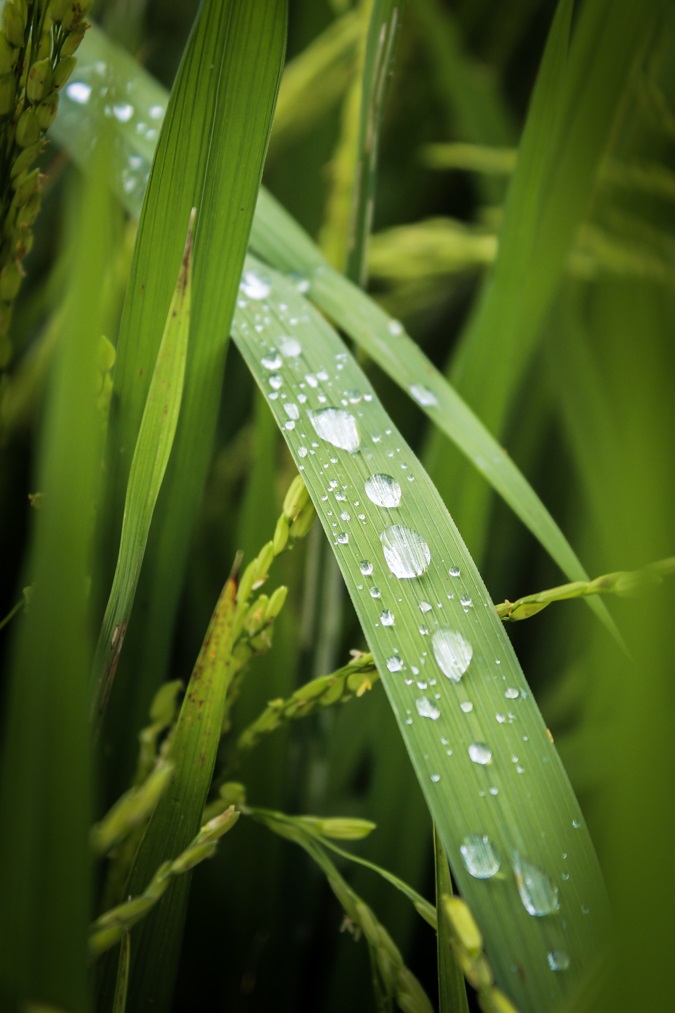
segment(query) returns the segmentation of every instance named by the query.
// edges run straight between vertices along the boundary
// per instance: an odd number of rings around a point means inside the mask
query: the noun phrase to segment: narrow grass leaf
[[[435,488],[379,403],[372,388],[326,320],[302,300],[292,282],[248,258],[233,336],[266,398],[305,481],[337,559],[431,813],[447,850],[456,880],[484,932],[488,957],[503,987],[523,1010],[537,1010],[563,999],[596,951],[606,930],[607,906],[597,861],[577,803],[553,745],[481,579]],[[551,973],[547,952],[565,951],[570,965],[562,976]]]
[[[451,946],[451,939],[447,919],[441,916],[437,921],[438,982],[439,990],[439,1013],[468,1013],[469,1009],[466,988],[462,972],[454,956]],[[442,911],[442,898],[453,893],[447,857],[440,836],[434,826],[434,847],[436,907],[437,911]]]
[[[92,817],[92,762],[88,715],[91,642],[88,621],[87,582],[100,463],[102,421],[95,408],[97,351],[102,325],[101,301],[110,243],[110,211],[102,172],[94,181],[80,185],[69,206],[72,251],[59,344],[53,364],[41,434],[35,485],[44,495],[44,508],[33,512],[34,527],[23,582],[33,584],[29,608],[18,622],[8,678],[0,792],[0,937],[0,1005],[6,1009],[23,1008],[34,1001],[79,1013],[89,1009],[86,963],[86,934],[91,902],[89,833]]]
[[[190,325],[192,282],[192,246],[195,214],[193,210],[190,218],[183,258],[151,379],[129,475],[117,563],[94,662],[94,678],[97,684],[94,711],[97,722],[102,721],[131,613],[153,516],[173,445],[182,400]]]

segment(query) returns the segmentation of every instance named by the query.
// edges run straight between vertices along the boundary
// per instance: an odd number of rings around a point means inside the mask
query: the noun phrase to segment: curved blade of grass
[[[251,248],[277,269],[301,275],[301,288],[309,289],[308,296],[346,331],[390,377],[408,393],[412,387],[421,383],[431,390],[438,403],[420,406],[436,425],[448,436],[519,517],[570,580],[588,580],[588,575],[556,522],[522,473],[479,418],[401,328],[363,292],[329,267],[317,247],[288,213],[264,188],[260,190],[251,235]],[[156,82],[94,27],[81,47],[82,77],[87,84],[102,86],[95,67],[102,61],[112,61],[123,79],[135,81],[137,101],[142,100],[142,108],[161,111],[167,95]],[[111,172],[111,184],[118,189],[121,199],[132,213],[138,213],[152,144],[145,136],[139,142],[133,124],[115,123],[122,147],[122,168]],[[87,121],[77,117],[81,110],[65,91],[52,132],[77,160],[86,160]],[[588,602],[609,628],[612,620],[602,602],[592,600]],[[136,158],[134,174],[130,177],[129,158]],[[125,181],[135,184],[125,188]]]
[[[93,711],[98,724],[103,717],[132,609],[153,515],[172,449],[182,400],[190,324],[192,277],[192,244],[195,213],[192,209],[183,258],[151,379],[129,475],[117,564],[100,634],[93,668],[96,690]]]
[[[382,408],[368,382],[326,320],[301,299],[292,283],[249,257],[233,335],[272,410],[305,481],[341,569],[430,810],[449,855],[455,877],[484,931],[488,953],[504,987],[524,1010],[550,1008],[563,998],[596,950],[606,929],[606,901],[595,855],[567,778],[481,579],[436,490]],[[387,565],[381,537],[394,524],[419,533],[429,549],[430,561],[417,578],[399,579]],[[445,627],[462,635],[473,650],[469,671],[457,685],[440,673],[432,645],[432,635]],[[471,875],[458,850],[466,835],[487,834],[501,857],[502,875],[480,880]],[[518,892],[530,865],[550,896],[559,890],[561,911],[541,918],[529,914]],[[400,505],[389,510],[375,504],[363,486],[371,474],[392,475],[401,488]],[[344,413],[336,445],[322,438],[332,432],[316,413],[330,406]],[[552,975],[546,953],[563,949],[571,959],[566,975]],[[490,748],[490,763],[474,762],[468,749],[484,742]],[[372,575],[361,573],[363,560],[372,565]],[[457,565],[461,578],[448,574]],[[471,753],[485,758],[481,746]]]
[[[91,651],[86,584],[89,572],[95,501],[99,477],[101,420],[95,408],[95,376],[103,314],[101,300],[110,247],[110,213],[102,176],[81,186],[68,208],[73,228],[68,287],[40,441],[36,485],[45,495],[44,507],[33,514],[35,523],[23,583],[33,582],[29,609],[17,624],[6,689],[6,709],[0,789],[0,938],[0,1006],[21,1010],[35,1001],[80,1013],[89,1009],[86,963],[86,928],[91,902],[89,831],[92,818],[92,773],[88,710]]]
[[[437,936],[439,1003],[439,1013],[469,1013],[467,993],[463,975],[451,948],[450,934],[447,919],[442,917],[437,922]],[[442,898],[453,894],[452,883],[447,858],[442,841],[434,826],[435,891],[436,897],[436,910],[441,910]]]

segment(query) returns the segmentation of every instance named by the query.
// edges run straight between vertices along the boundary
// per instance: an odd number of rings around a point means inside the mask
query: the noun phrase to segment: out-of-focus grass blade
[[[565,537],[530,484],[480,420],[429,361],[421,350],[403,331],[399,322],[391,319],[368,296],[327,265],[316,245],[263,187],[259,195],[251,236],[251,247],[277,269],[297,274],[299,287],[344,330],[408,393],[428,387],[433,397],[422,395],[420,406],[512,508],[570,580],[587,580],[588,576]],[[114,62],[122,74],[136,82],[137,101],[143,96],[142,108],[161,111],[160,97],[165,95],[150,76],[142,72],[127,55],[119,52],[99,30],[92,29],[83,45],[85,65],[81,73],[86,81],[97,83],[95,67],[104,58]],[[65,91],[53,132],[78,160],[85,160],[86,131],[76,115],[80,110]],[[147,165],[147,139],[137,146],[135,131],[126,123],[115,124],[125,151],[128,145],[137,160],[134,179],[143,179],[143,165]],[[139,187],[125,188],[121,171],[110,180],[131,212],[139,213]],[[592,599],[589,603],[609,623],[609,616],[603,604]]]
[[[194,209],[191,214],[183,258],[151,379],[129,475],[117,563],[95,657],[93,674],[97,684],[94,711],[97,721],[102,720],[132,609],[153,515],[173,445],[182,399],[190,324],[192,274],[192,244],[195,214]]]
[[[437,922],[438,981],[439,989],[439,1013],[469,1013],[466,987],[462,972],[455,958],[451,947],[449,927],[446,918],[440,917]],[[436,911],[441,911],[442,897],[453,893],[447,858],[441,839],[435,827],[434,830],[434,850],[436,894]]]
[[[498,257],[452,366],[451,376],[457,388],[492,433],[500,437],[560,281],[575,233],[587,210],[599,168],[636,61],[653,31],[660,5],[657,0],[638,7],[629,0],[593,0],[581,7],[572,25],[573,2],[562,0],[556,13],[541,64],[505,208]],[[463,530],[478,553],[486,536],[487,491],[465,469],[438,434],[434,434],[430,462],[433,477],[447,501],[456,503]]]
[[[384,412],[368,382],[326,320],[300,298],[294,283],[248,258],[233,335],[266,397],[305,481],[334,551],[430,810],[451,861],[456,880],[481,925],[490,962],[504,988],[524,1011],[551,1008],[571,989],[605,936],[607,913],[605,895],[593,849],[567,778],[481,579],[435,488]],[[564,974],[552,973],[548,954],[567,966]]]
[[[128,991],[129,975],[131,952],[131,943],[128,931],[121,939],[115,993],[112,1007],[113,1013],[125,1013]]]
[[[236,622],[236,582],[231,577],[225,585],[215,609],[187,689],[167,758],[175,767],[174,779],[160,800],[150,820],[132,868],[125,893],[133,897],[142,893],[162,863],[182,853],[199,829],[212,777],[221,732],[226,694],[232,677],[232,648],[239,626]],[[190,874],[176,878],[156,908],[135,931],[128,1010],[144,1010],[151,1004],[153,1009],[162,1010],[169,1008],[174,983],[190,882]]]
[[[102,170],[94,180],[81,186],[69,206],[72,251],[64,311],[43,424],[35,485],[44,495],[44,506],[34,514],[35,526],[23,581],[33,585],[28,612],[18,622],[8,685],[0,794],[0,896],[0,1005],[7,1009],[24,1008],[34,1000],[76,1013],[88,1011],[86,936],[91,906],[89,832],[92,816],[92,775],[88,712],[91,645],[87,611],[87,582],[100,463],[101,419],[95,408],[97,355],[102,323],[101,297],[111,242],[106,187]]]

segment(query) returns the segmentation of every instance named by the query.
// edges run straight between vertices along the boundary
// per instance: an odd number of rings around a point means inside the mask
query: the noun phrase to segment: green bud
[[[288,588],[284,586],[278,586],[270,597],[266,610],[265,619],[268,622],[277,617],[284,605],[288,592]]]
[[[303,479],[301,475],[297,475],[292,482],[286,494],[283,505],[283,514],[292,522],[310,499]]]
[[[106,854],[118,843],[126,838],[133,829],[146,821],[156,806],[159,799],[170,783],[174,768],[173,764],[166,762],[156,767],[143,784],[126,792],[99,823],[93,828],[91,838],[92,847],[97,854]]]
[[[236,782],[227,782],[219,787],[219,796],[227,807],[231,805],[240,806],[245,803],[246,797],[246,792],[243,784]]]
[[[516,1006],[510,1001],[502,991],[495,987],[490,989],[479,996],[478,999],[480,1008],[486,1013],[518,1013]]]
[[[289,522],[286,516],[282,514],[279,518],[276,525],[273,540],[274,555],[277,556],[284,550],[287,544],[289,536]]]
[[[63,17],[61,22],[63,27],[66,31],[70,31],[77,26],[83,21],[85,16],[91,5],[91,0],[72,0],[70,7]]]
[[[10,175],[13,181],[20,175],[30,168],[42,150],[45,142],[41,139],[29,147],[22,150],[12,165],[10,171]],[[16,188],[14,181],[12,185]]]
[[[0,116],[4,117],[12,114],[15,108],[16,90],[16,80],[13,73],[4,73],[0,78]]]
[[[443,903],[444,910],[454,936],[466,953],[472,956],[476,956],[481,953],[483,946],[482,935],[476,923],[472,913],[465,901],[458,897],[450,896],[443,896]]]
[[[41,138],[41,127],[35,112],[32,108],[27,108],[22,113],[16,125],[15,140],[17,145],[22,148],[26,148],[36,143]]]
[[[48,8],[48,14],[54,22],[60,23],[65,15],[71,9],[72,0],[50,0]]]
[[[375,823],[363,819],[353,818],[333,818],[301,817],[301,822],[311,833],[337,840],[360,840],[368,836],[376,827]]]
[[[30,200],[34,195],[39,193],[40,187],[40,173],[38,168],[37,168],[16,178],[13,183],[15,191],[13,202],[15,207],[20,208]]]
[[[211,819],[201,829],[199,835],[200,840],[204,841],[216,841],[231,829],[236,824],[241,814],[231,805],[227,809]]]
[[[0,33],[0,74],[5,74],[12,70],[16,65],[18,57],[18,52],[11,45],[4,34]]]
[[[62,57],[53,72],[52,83],[53,87],[58,90],[68,81],[77,63],[75,56],[69,56],[67,57]]]
[[[293,541],[298,541],[305,538],[311,528],[316,516],[313,504],[309,502],[296,518],[291,525],[290,532],[290,536]]]
[[[97,364],[99,369],[103,372],[110,371],[114,366],[116,358],[116,348],[105,335],[101,335],[98,345],[97,352]]]
[[[34,63],[29,72],[26,84],[26,93],[30,102],[35,103],[41,102],[49,92],[51,85],[52,74],[51,61],[48,59],[41,59]]]
[[[24,44],[27,20],[25,11],[22,12],[14,0],[7,0],[2,15],[2,30],[9,43],[14,47],[18,49],[22,48]]]
[[[6,265],[0,271],[0,300],[12,301],[16,296],[22,280],[23,274],[18,264],[13,261]]]
[[[171,868],[173,873],[178,874],[185,873],[204,860],[210,857],[214,854],[216,847],[215,843],[204,843],[202,844],[197,844],[189,848],[173,862]]]
[[[56,116],[58,108],[58,99],[56,94],[53,94],[38,105],[33,107],[39,124],[42,130],[45,131],[51,126]]]
[[[22,207],[18,209],[18,213],[16,217],[16,223],[19,228],[29,229],[32,224],[40,213],[41,197],[40,190],[37,190]],[[26,254],[32,245],[32,239],[27,235],[22,238],[22,246]]]
[[[184,687],[182,681],[175,680],[163,684],[154,696],[150,709],[150,718],[151,722],[165,728],[172,724],[178,711],[178,695]]]
[[[75,30],[71,32],[65,40],[61,50],[61,58],[70,57],[77,51],[84,37],[85,32],[88,26],[88,23],[84,23]]]
[[[51,57],[52,48],[51,37],[51,33],[44,29],[42,34],[36,55],[38,61],[42,61]],[[51,72],[51,61],[50,59],[49,64],[50,74]]]
[[[275,554],[272,541],[266,543],[260,551],[255,562],[257,567],[256,574],[256,580],[253,586],[253,590],[262,585],[267,578],[269,569]]]
[[[257,575],[256,570],[256,559],[245,568],[245,569],[239,581],[237,591],[237,602],[242,603],[248,601],[252,591],[253,585]]]
[[[474,989],[480,992],[486,990],[492,985],[494,980],[491,968],[485,956],[482,953],[475,957],[468,954],[463,951],[456,949],[455,952],[465,976]]]
[[[362,901],[358,900],[355,905],[356,911],[356,918],[353,920],[357,921],[365,936],[372,941],[376,941],[378,937],[378,930],[379,926],[370,908]]]

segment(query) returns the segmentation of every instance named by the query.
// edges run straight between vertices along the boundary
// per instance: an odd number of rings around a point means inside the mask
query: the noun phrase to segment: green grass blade
[[[249,259],[233,333],[239,348],[268,401],[306,483],[339,564],[430,811],[447,850],[456,879],[484,931],[487,953],[502,985],[523,1010],[551,1008],[566,995],[595,953],[606,930],[606,901],[597,862],[577,804],[555,750],[482,581],[435,488],[383,410],[369,384],[331,327],[300,298],[293,283]],[[433,637],[445,628],[460,634],[473,650],[467,674],[456,684],[441,674]],[[477,878],[461,858],[460,848],[467,835],[488,835],[501,858],[501,874]],[[421,534],[430,556],[420,542],[406,564],[397,553],[398,535],[394,524]],[[384,482],[398,506],[378,506],[387,496],[375,490],[371,501],[364,484],[373,473],[394,476],[399,487]],[[566,975],[552,975],[546,953],[563,949],[571,960]],[[527,893],[539,885],[543,892],[533,900]],[[320,411],[333,408],[339,415],[322,416]],[[462,575],[454,578],[449,571],[456,566]]]
[[[102,321],[101,299],[110,245],[110,215],[102,173],[98,181],[79,185],[77,199],[70,202],[72,253],[59,343],[52,369],[34,482],[45,498],[43,506],[37,513],[23,582],[33,584],[29,608],[18,622],[8,679],[0,793],[0,937],[0,1005],[7,1009],[24,1008],[33,1000],[78,1013],[89,1009],[86,963],[86,930],[91,904],[89,830],[92,818],[92,770],[88,710],[91,650],[86,583],[89,572],[94,510],[100,467],[101,418],[96,410],[95,376]]]
[[[103,622],[94,663],[94,678],[97,684],[94,712],[98,723],[102,720],[130,617],[153,516],[173,445],[182,399],[190,325],[192,274],[192,243],[195,213],[191,213],[183,258],[152,375],[129,474],[117,564]]]
[[[439,990],[439,1013],[469,1013],[467,994],[463,975],[451,948],[450,935],[447,919],[441,916],[437,921],[438,980]],[[437,911],[442,911],[442,897],[453,893],[447,858],[442,841],[434,827],[434,858],[435,862],[436,906]]]

